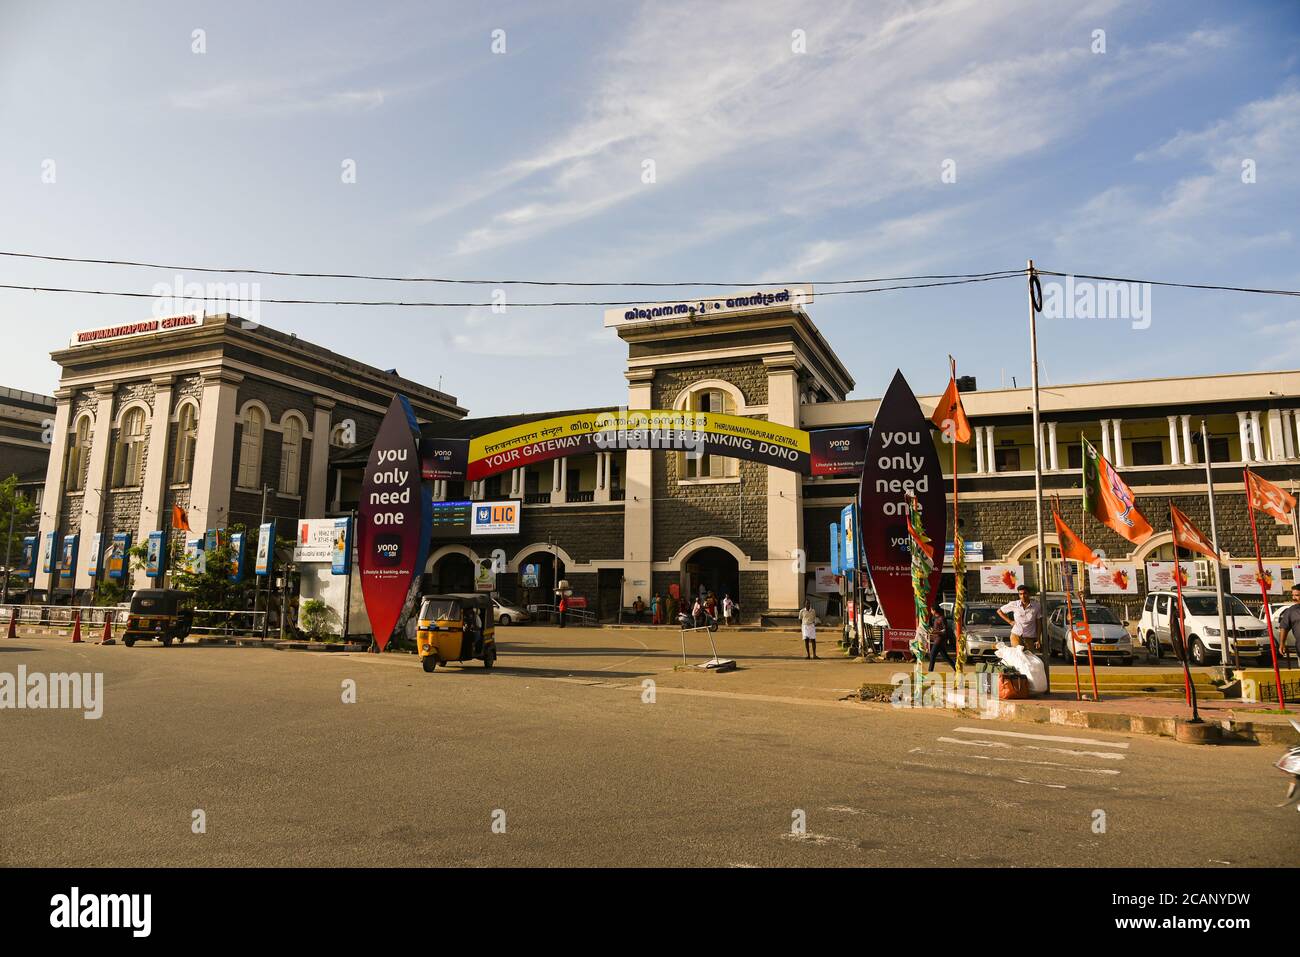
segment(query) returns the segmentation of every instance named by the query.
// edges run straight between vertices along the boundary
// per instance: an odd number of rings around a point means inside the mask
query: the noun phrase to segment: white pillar
[[[609,502],[611,498],[610,478],[611,468],[611,452],[596,452],[597,483],[593,499],[598,502]]]
[[[149,436],[136,543],[146,541],[150,532],[170,528],[170,515],[165,522],[163,512],[166,491],[170,478],[166,471],[170,433],[170,421],[173,402],[173,377],[161,376],[154,379],[155,393]],[[199,475],[195,469],[191,482]]]
[[[994,430],[994,426],[990,425],[986,427],[986,453],[985,458],[986,470],[990,473],[995,473],[997,470],[996,466]]]
[[[1251,454],[1251,461],[1264,461],[1264,449],[1258,409],[1249,413],[1249,429],[1252,449]]]
[[[1169,464],[1176,466],[1182,464],[1180,458],[1178,429],[1176,416],[1171,415],[1167,417],[1169,433],[1169,439],[1170,457]]]
[[[1267,413],[1268,459],[1272,461],[1280,461],[1286,457],[1283,440],[1283,435],[1287,431],[1283,424],[1282,410],[1270,409]]]
[[[1238,411],[1237,415],[1239,423],[1239,439],[1241,462],[1250,462],[1250,446],[1249,429],[1246,412]]]
[[[331,411],[336,403],[330,399],[314,396],[314,414],[312,426],[308,478],[304,504],[304,518],[321,518],[325,515],[329,451],[329,440],[331,429]]]
[[[804,575],[793,560],[797,551],[804,547],[802,532],[802,477],[799,473],[783,469],[768,468],[767,553],[768,605],[770,609],[794,612],[803,605],[805,585]],[[768,394],[768,422],[799,428],[800,407],[798,379],[801,363],[792,356],[770,356],[763,359],[767,372]],[[753,615],[761,610],[754,607],[748,614]]]
[[[1293,410],[1293,417],[1295,429],[1295,447],[1298,455],[1300,452],[1300,409]]]
[[[1191,465],[1195,463],[1196,458],[1191,436],[1190,425],[1190,415],[1181,415],[1181,421],[1183,444],[1183,463],[1187,465]]]
[[[1101,419],[1102,445],[1102,455],[1109,461],[1114,462],[1111,446],[1112,446],[1111,437],[1112,433],[1111,420],[1107,419]]]
[[[985,448],[984,427],[981,426],[973,428],[976,459],[976,463],[975,470],[977,474],[985,474],[985,456],[984,452]]]
[[[196,532],[223,527],[228,523],[234,453],[235,422],[238,410],[237,401],[238,385],[244,378],[242,374],[220,368],[204,371],[202,375],[202,395],[196,442],[190,504],[190,526]]]
[[[1115,459],[1114,463],[1117,468],[1122,468],[1126,466],[1123,448],[1122,420],[1117,418],[1112,420],[1114,431],[1114,445]]]
[[[557,460],[559,475],[559,484],[560,502],[567,502],[567,476],[568,472],[567,465],[567,457],[563,457]]]
[[[1286,459],[1290,460],[1296,458],[1296,447],[1294,439],[1294,420],[1295,412],[1291,410],[1282,410],[1282,420],[1283,450]]]
[[[1052,471],[1059,471],[1059,457],[1057,437],[1057,423],[1055,421],[1047,423],[1048,433],[1049,463]]]
[[[52,576],[44,572],[44,553],[46,537],[50,533],[59,531],[60,513],[63,497],[72,391],[61,389],[55,393],[57,402],[46,479],[42,501],[37,544],[38,560],[32,587],[50,589],[57,586],[57,570]],[[56,540],[54,554],[56,561],[61,551],[61,540]]]
[[[92,558],[93,536],[100,531],[108,501],[110,482],[109,470],[111,437],[113,422],[115,382],[96,384],[96,406],[94,430],[84,488],[79,526],[78,565],[70,582],[75,589],[85,589],[91,587],[89,568]]]
[[[624,481],[626,492],[624,511],[624,570],[623,606],[630,606],[637,596],[652,588],[651,559],[653,520],[653,485],[651,449],[627,450]],[[653,409],[653,382],[655,373],[653,369],[635,369],[624,372],[629,384],[628,409]]]

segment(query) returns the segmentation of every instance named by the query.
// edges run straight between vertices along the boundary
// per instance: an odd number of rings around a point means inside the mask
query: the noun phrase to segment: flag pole
[[[1224,680],[1227,681],[1229,644],[1231,644],[1236,665],[1240,669],[1239,649],[1233,634],[1230,638],[1227,626],[1225,600],[1222,583],[1222,566],[1216,562],[1215,569],[1215,582],[1220,633],[1222,642],[1221,651],[1221,662]],[[1216,553],[1222,554],[1218,542],[1216,516],[1210,449],[1206,421],[1201,419],[1201,432],[1205,464],[1211,535]]]
[[[1032,423],[1033,429],[1035,512],[1038,555],[1037,566],[1040,611],[1037,638],[1038,650],[1042,652],[1043,636],[1042,613],[1045,607],[1046,593],[1046,549],[1043,518],[1042,460],[1036,316],[1041,298],[1041,286],[1038,282],[1032,259],[1027,261],[1027,275],[1029,286],[1029,315],[1031,358]],[[1050,654],[1043,654],[1042,659],[1050,693]],[[1035,286],[1039,291],[1037,304],[1035,300]]]
[[[1065,618],[1066,628],[1065,647],[1073,664],[1076,690],[1076,700],[1082,700],[1077,657],[1070,646],[1072,634],[1072,617],[1071,598],[1069,586],[1070,579],[1067,571],[1066,560],[1062,549],[1062,571],[1063,581],[1066,585],[1066,605]],[[1053,495],[1055,509],[1059,514],[1060,506],[1059,495]],[[1050,656],[1050,647],[1047,652]]]
[[[1185,616],[1185,609],[1182,596],[1181,567],[1178,556],[1178,539],[1177,526],[1174,520],[1172,498],[1168,502],[1171,525],[1174,533],[1174,575],[1178,603],[1179,639],[1178,646],[1184,670],[1186,699],[1192,710],[1192,722],[1200,723],[1194,684],[1191,680],[1186,639]]]
[[[1251,480],[1251,472],[1248,466],[1243,471],[1248,508],[1256,557],[1257,573],[1257,580],[1260,586],[1263,603],[1263,616],[1268,629],[1279,708],[1285,713],[1286,704],[1280,679],[1276,641],[1273,628],[1262,564],[1262,559],[1253,504],[1254,495]]]
[[[964,608],[957,598],[963,583],[957,581],[957,576],[962,573],[957,570],[964,569],[964,555],[959,557],[957,550],[959,544],[965,548],[959,532],[958,479],[958,458],[957,449],[958,443],[954,440],[952,444],[953,526],[954,555],[953,559],[954,577],[954,613],[955,653],[956,671],[960,676],[963,672],[964,654],[962,624],[961,618],[964,613]],[[951,378],[956,390],[956,363],[954,358],[949,355]]]

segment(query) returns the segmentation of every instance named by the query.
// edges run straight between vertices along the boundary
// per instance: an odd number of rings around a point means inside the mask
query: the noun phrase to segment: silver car
[[[998,616],[998,609],[1002,606],[994,604],[976,604],[966,607],[962,629],[962,637],[966,647],[966,659],[996,659],[995,650],[999,645],[1010,646],[1011,626]]]
[[[1100,604],[1088,603],[1087,608],[1089,630],[1092,636],[1092,652],[1094,660],[1116,661],[1123,665],[1131,665],[1134,659],[1133,641],[1126,628],[1109,608]],[[1049,652],[1060,656],[1068,662],[1074,657],[1086,658],[1088,645],[1076,639],[1073,628],[1066,628],[1066,607],[1062,605],[1053,610],[1047,619],[1045,627]],[[1079,604],[1071,603],[1073,623],[1077,626],[1082,623],[1083,613]]]
[[[498,625],[505,625],[516,624],[530,621],[530,615],[524,608],[493,598],[493,606],[494,622]]]

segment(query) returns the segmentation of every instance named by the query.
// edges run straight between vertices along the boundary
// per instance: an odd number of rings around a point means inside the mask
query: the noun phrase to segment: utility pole
[[[260,591],[260,580],[262,576],[256,574],[256,558],[254,558],[254,619],[253,624],[255,628],[255,619]],[[261,528],[265,523],[267,503],[267,493],[270,487],[264,484],[262,491],[261,513],[259,521],[259,536]],[[261,630],[263,639],[267,638],[267,618],[269,614],[270,584],[268,582],[267,608],[264,612],[263,626]],[[271,542],[271,566],[268,570],[268,576],[273,573],[274,559],[274,542]]]
[[[1230,636],[1227,629],[1225,602],[1222,583],[1222,567],[1216,562],[1214,566],[1215,583],[1219,625],[1221,640],[1221,666],[1224,679],[1227,680],[1229,644],[1236,650],[1235,635]],[[1213,481],[1208,431],[1204,419],[1201,419],[1201,429],[1208,497],[1211,535],[1216,553],[1221,552],[1218,543]]]
[[[1041,299],[1041,286],[1039,294],[1039,302],[1035,301],[1035,288],[1038,284],[1032,259],[1027,261],[1027,276],[1029,282],[1032,414],[1034,460],[1035,513],[1038,551],[1037,570],[1040,612],[1037,638],[1040,652],[1044,652],[1044,638],[1043,615],[1046,599],[1046,550],[1043,517],[1042,461],[1038,361],[1036,318]],[[1042,653],[1042,658],[1050,689],[1050,654]]]
[[[14,530],[14,523],[16,507],[17,490],[15,486],[14,495],[10,503],[8,527],[8,536],[6,540],[5,563],[2,591],[2,597],[0,597],[0,603],[7,604],[8,600],[8,592],[10,577],[12,542]]]

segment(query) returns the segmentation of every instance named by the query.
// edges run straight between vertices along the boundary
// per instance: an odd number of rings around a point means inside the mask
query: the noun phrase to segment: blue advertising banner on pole
[[[187,541],[185,553],[185,570],[188,574],[199,575],[204,574],[206,570],[206,552],[204,548],[205,539],[202,537]]]
[[[231,582],[238,583],[243,579],[244,567],[245,534],[241,532],[231,533],[230,540],[231,553],[230,560],[231,566],[229,578]]]
[[[37,536],[25,536],[22,543],[22,564],[17,575],[21,578],[29,580],[34,578],[38,557]]]
[[[98,578],[100,571],[100,559],[102,554],[103,540],[102,532],[96,532],[92,537],[91,548],[91,552],[88,563],[88,573],[91,578]]]
[[[165,533],[161,531],[151,531],[148,537],[145,573],[147,577],[157,579],[163,575],[165,566]]]
[[[255,566],[255,574],[260,577],[267,577],[271,572],[271,567],[274,561],[275,535],[275,520],[260,525]]]
[[[838,576],[842,573],[840,558],[840,529],[837,523],[830,523],[831,571],[832,574]]]
[[[56,543],[58,535],[57,531],[46,532],[42,553],[42,572],[46,574],[52,574],[56,567],[57,558],[56,547]]]
[[[333,549],[331,569],[333,575],[349,575],[351,570],[352,544],[352,523],[350,518],[336,518],[334,524]]]
[[[857,504],[851,504],[844,507],[841,514],[841,524],[843,535],[843,552],[841,560],[842,568],[847,571],[852,571],[857,569],[858,539]]]
[[[220,547],[222,543],[222,529],[212,529],[206,531],[204,537],[204,551],[214,551]]]
[[[60,578],[71,579],[75,574],[78,551],[78,533],[65,535],[63,541],[62,555],[60,561]]]
[[[104,565],[108,579],[121,580],[126,578],[129,566],[129,553],[131,542],[131,533],[114,533],[111,540],[107,554],[104,558]]]

